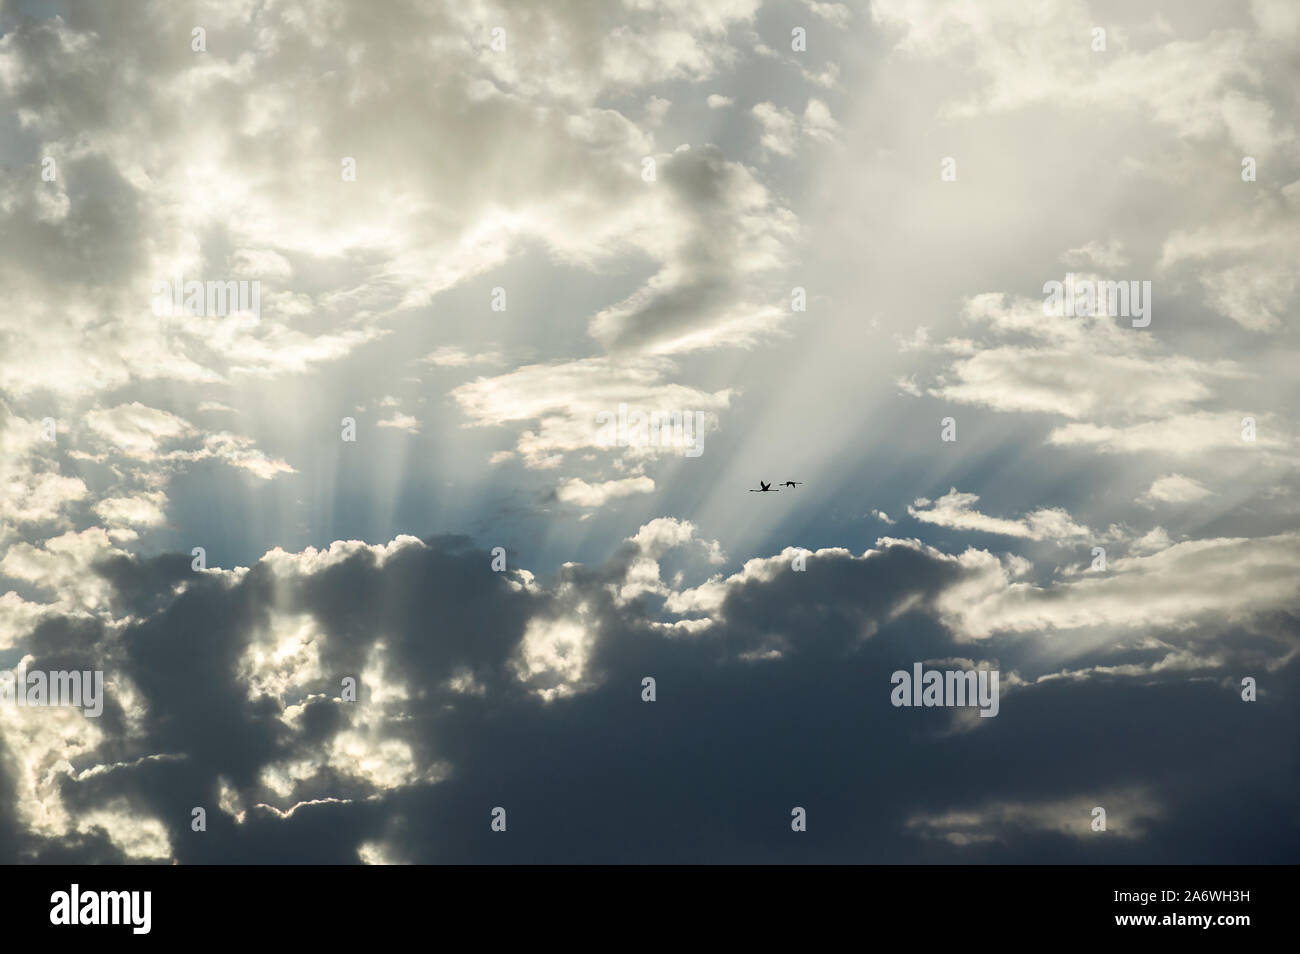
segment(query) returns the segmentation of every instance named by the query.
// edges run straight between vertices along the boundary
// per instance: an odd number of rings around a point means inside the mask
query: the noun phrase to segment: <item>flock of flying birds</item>
[[[749,492],[779,492],[781,486],[787,487],[792,489],[803,482],[795,481],[786,481],[776,488],[772,487],[770,482],[765,482],[760,480],[760,487],[756,489],[750,489]]]

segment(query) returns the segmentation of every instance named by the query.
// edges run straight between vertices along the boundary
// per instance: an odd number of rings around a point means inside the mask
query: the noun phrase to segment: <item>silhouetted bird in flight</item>
[[[760,488],[756,490],[751,488],[749,492],[779,492],[779,488],[772,488],[769,482],[764,482],[760,480]]]
[[[803,482],[789,481],[785,481],[782,486],[793,488],[797,485]]]

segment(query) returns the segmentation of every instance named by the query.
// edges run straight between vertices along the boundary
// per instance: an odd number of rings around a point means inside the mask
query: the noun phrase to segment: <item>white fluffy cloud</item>
[[[728,406],[734,393],[728,388],[711,394],[666,380],[674,365],[663,358],[626,361],[596,358],[551,365],[528,365],[496,377],[476,379],[452,390],[451,395],[476,427],[526,423],[532,425],[520,433],[515,446],[529,467],[548,468],[560,465],[565,452],[601,448],[636,458],[668,453],[682,453],[681,442],[666,441],[618,443],[618,434],[609,434],[603,420],[616,426],[621,404],[648,414],[654,412],[692,414],[697,411],[706,415],[706,431],[716,426],[716,413]]]
[[[934,501],[919,497],[907,510],[910,516],[923,522],[955,529],[997,534],[1039,541],[1044,540],[1060,541],[1090,536],[1091,532],[1088,528],[1075,523],[1067,512],[1058,508],[1043,508],[1017,519],[996,518],[979,512],[974,506],[979,500],[978,494],[960,493],[953,487],[949,493]]]
[[[1179,474],[1169,474],[1156,479],[1148,490],[1139,499],[1144,502],[1180,504],[1196,502],[1210,495],[1211,491],[1195,479]]]
[[[574,504],[580,507],[599,507],[612,500],[628,496],[653,492],[655,485],[651,478],[644,476],[637,476],[591,484],[577,478],[571,479],[557,488],[557,497],[561,502]]]

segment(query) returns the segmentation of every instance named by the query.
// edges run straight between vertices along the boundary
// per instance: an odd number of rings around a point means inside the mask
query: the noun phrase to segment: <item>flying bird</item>
[[[760,480],[760,488],[756,490],[751,488],[748,492],[779,492],[779,488],[772,488],[769,482],[764,482]]]
[[[782,486],[793,488],[797,485],[803,482],[791,481],[787,481],[782,484]]]

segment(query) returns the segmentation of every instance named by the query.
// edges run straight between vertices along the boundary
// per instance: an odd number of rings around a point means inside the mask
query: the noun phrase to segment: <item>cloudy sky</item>
[[[0,702],[0,860],[48,862],[1277,862],[1297,859],[1300,706],[1300,338],[1295,327],[1300,251],[1300,7],[1290,2],[605,0],[94,2],[0,1],[0,671],[103,671],[104,712]],[[915,666],[1000,672],[1000,710],[894,707],[890,674]],[[1149,323],[1103,305],[1049,315],[1044,285],[1137,281]],[[178,282],[257,284],[248,307],[159,307],[159,288]],[[682,415],[692,429],[609,436],[621,410]]]

